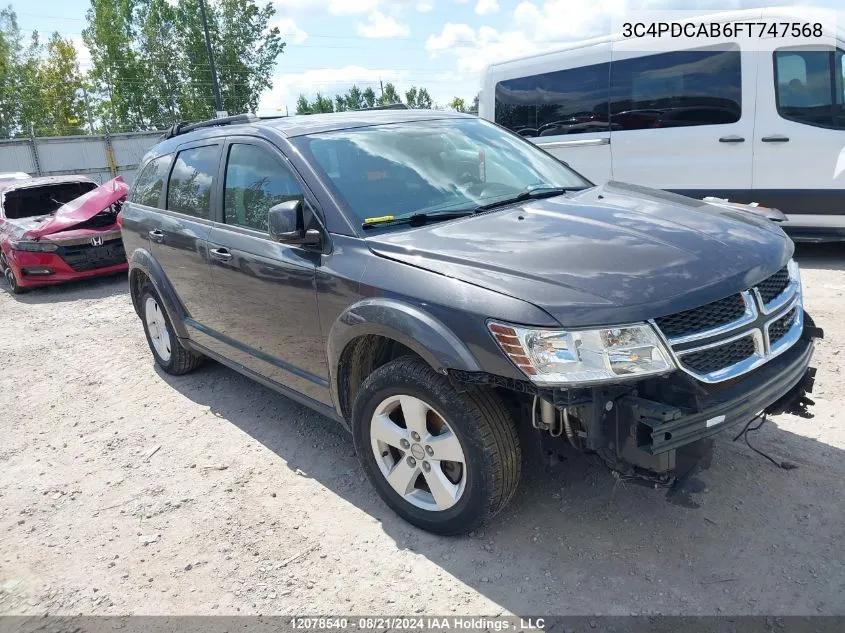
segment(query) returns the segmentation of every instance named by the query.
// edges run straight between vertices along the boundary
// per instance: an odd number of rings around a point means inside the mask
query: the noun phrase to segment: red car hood
[[[111,180],[62,206],[48,219],[35,228],[29,229],[26,235],[31,239],[37,239],[45,236],[63,231],[90,219],[114,203],[126,197],[130,186],[119,176]]]

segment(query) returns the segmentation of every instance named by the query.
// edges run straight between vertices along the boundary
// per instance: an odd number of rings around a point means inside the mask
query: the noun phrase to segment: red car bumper
[[[125,259],[120,263],[84,270],[76,270],[67,263],[60,255],[50,252],[36,252],[20,251],[9,249],[7,253],[7,261],[14,272],[20,286],[25,287],[35,287],[56,284],[76,280],[122,272],[128,270],[128,265]]]

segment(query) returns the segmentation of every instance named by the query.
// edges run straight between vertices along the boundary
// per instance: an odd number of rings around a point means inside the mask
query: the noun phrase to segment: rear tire
[[[356,451],[363,469],[381,497],[400,516],[417,527],[437,534],[450,535],[468,532],[491,518],[505,507],[515,492],[520,477],[521,449],[514,424],[506,408],[492,390],[475,388],[459,393],[447,378],[416,357],[403,357],[377,368],[362,384],[353,405],[352,426]]]
[[[140,293],[140,315],[143,323],[145,335],[156,362],[166,373],[173,375],[183,375],[196,369],[202,362],[204,357],[183,346],[176,335],[169,317],[163,306],[159,295],[152,284],[148,282],[142,286]]]

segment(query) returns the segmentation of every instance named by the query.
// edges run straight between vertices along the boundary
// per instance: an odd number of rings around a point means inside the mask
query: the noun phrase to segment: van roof
[[[757,20],[781,17],[807,21],[807,13],[787,8],[759,8],[730,11],[723,11],[693,16],[687,19],[671,21],[677,23],[719,22]],[[490,64],[487,68],[485,74],[493,71],[506,69],[510,65],[518,65],[521,61],[541,59],[545,56],[557,55],[562,52],[584,48],[623,39],[621,32],[610,35],[582,40],[562,45],[553,46],[548,49],[538,52],[501,60]],[[830,27],[837,27],[837,32],[842,33],[842,28],[831,22]]]

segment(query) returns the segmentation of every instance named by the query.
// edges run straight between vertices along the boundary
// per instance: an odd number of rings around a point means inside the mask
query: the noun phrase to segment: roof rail
[[[392,104],[380,105],[359,109],[355,111],[388,110],[400,109],[405,110],[409,109],[407,105],[402,103],[394,103]]]
[[[182,122],[177,123],[170,127],[165,133],[164,138],[167,139],[199,129],[210,127],[257,122],[259,118],[253,114],[247,113],[203,121],[194,123]]]

